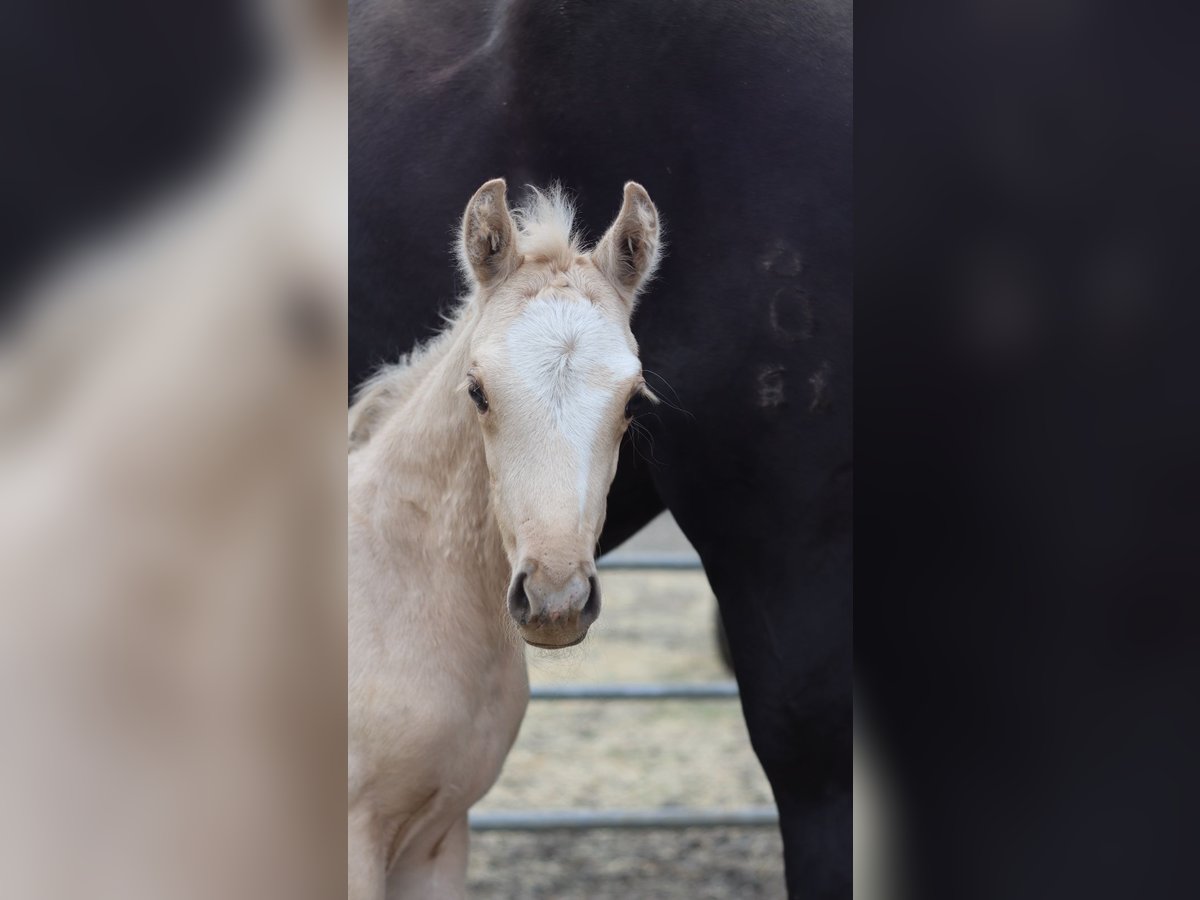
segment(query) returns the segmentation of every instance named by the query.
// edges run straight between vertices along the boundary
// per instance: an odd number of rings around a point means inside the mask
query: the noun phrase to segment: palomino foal
[[[534,194],[528,206],[510,213],[503,179],[484,183],[466,206],[459,257],[473,289],[441,335],[416,354],[368,382],[350,412],[349,504],[349,745],[348,776],[349,898],[459,898],[465,895],[468,809],[492,786],[518,731],[529,698],[523,641],[541,648],[565,648],[583,640],[601,605],[593,558],[632,398],[646,391],[629,322],[637,293],[655,268],[660,247],[658,213],[642,186],[628,182],[618,217],[594,249],[585,253],[572,230],[572,208],[557,190]]]

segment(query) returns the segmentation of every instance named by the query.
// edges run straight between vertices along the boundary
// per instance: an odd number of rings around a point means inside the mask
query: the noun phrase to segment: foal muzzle
[[[600,590],[591,561],[566,567],[553,567],[541,564],[534,560],[526,560],[515,571],[508,594],[508,610],[519,626],[526,642],[543,649],[558,649],[575,645],[583,640],[589,627],[598,618],[600,607]]]

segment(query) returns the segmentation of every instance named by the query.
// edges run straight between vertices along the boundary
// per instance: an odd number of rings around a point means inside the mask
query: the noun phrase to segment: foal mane
[[[368,441],[377,424],[406,398],[423,375],[428,361],[437,355],[438,350],[449,343],[449,337],[466,317],[478,290],[474,283],[459,240],[456,244],[460,270],[472,289],[460,297],[451,311],[442,316],[444,324],[440,332],[392,364],[385,364],[357,389],[349,414],[349,452],[353,451]],[[557,182],[543,190],[528,184],[523,201],[511,211],[517,227],[517,250],[528,259],[563,269],[569,268],[585,250],[583,240],[575,228],[575,208],[572,199]]]

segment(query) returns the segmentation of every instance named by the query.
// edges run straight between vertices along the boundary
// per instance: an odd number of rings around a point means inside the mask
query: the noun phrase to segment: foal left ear
[[[619,290],[631,305],[640,289],[652,275],[658,263],[661,248],[659,216],[656,208],[645,189],[638,183],[632,181],[625,183],[623,204],[615,220],[598,244],[592,254],[593,262]]]
[[[460,256],[465,270],[480,286],[488,286],[503,280],[519,266],[516,242],[516,226],[506,202],[506,181],[498,177],[483,184],[470,199],[464,214],[460,250]]]

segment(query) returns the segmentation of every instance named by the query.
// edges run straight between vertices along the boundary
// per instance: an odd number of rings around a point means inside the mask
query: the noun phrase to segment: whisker
[[[651,370],[643,369],[643,374],[652,376],[669,390],[675,401],[674,403],[670,402],[663,397],[661,393],[656,391],[659,401],[664,405],[695,420],[695,416],[681,405],[681,401],[678,394],[670,383],[662,376],[658,373]]]
[[[652,418],[656,420],[660,427],[665,425],[661,415],[656,412],[648,412],[642,414],[638,419],[648,419]],[[646,434],[650,434],[649,430],[645,425],[641,425]]]
[[[652,433],[635,419],[630,424],[631,444],[638,455],[648,463],[654,466],[659,467],[663,465],[654,452],[654,438]],[[648,456],[643,452],[637,441],[638,434],[644,436],[649,444],[650,455]]]

